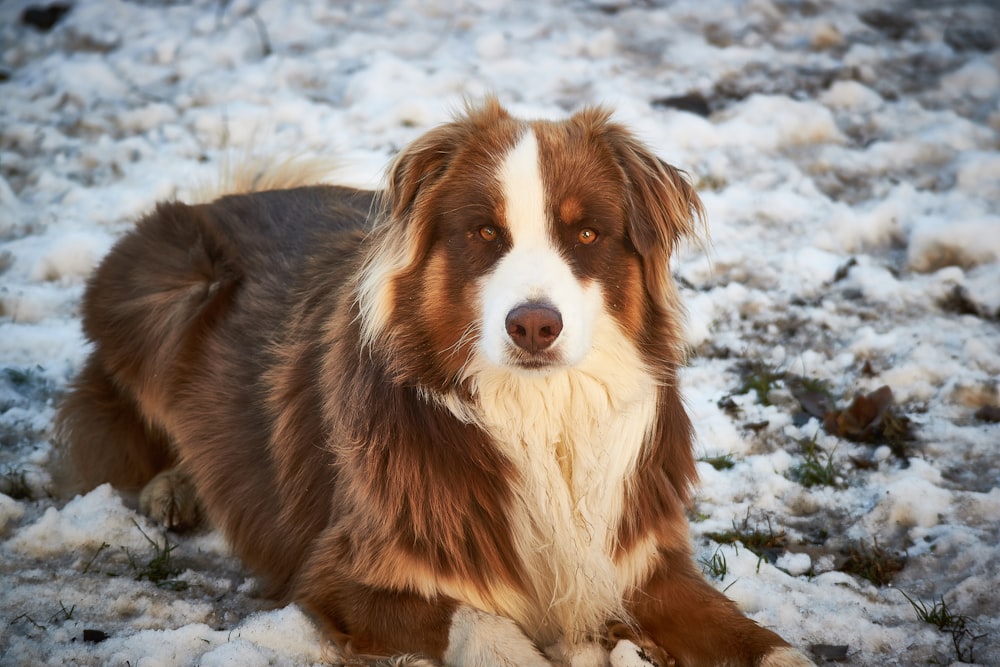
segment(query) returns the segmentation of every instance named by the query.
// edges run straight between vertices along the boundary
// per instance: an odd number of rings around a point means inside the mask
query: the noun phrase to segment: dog
[[[117,243],[90,278],[82,303],[83,329],[94,348],[56,416],[57,432],[83,482],[138,491],[142,510],[174,529],[206,522],[221,529],[238,555],[268,583],[270,596],[301,605],[350,661],[408,654],[419,664],[595,667],[608,664],[608,650],[619,640],[632,641],[660,664],[789,667],[813,664],[776,634],[754,623],[703,578],[693,561],[685,510],[696,475],[691,429],[677,381],[684,358],[682,307],[668,265],[675,247],[703,224],[703,205],[683,173],[656,157],[603,108],[587,108],[562,121],[520,121],[490,97],[415,140],[392,162],[380,192],[317,184],[231,194],[206,204],[161,203]]]

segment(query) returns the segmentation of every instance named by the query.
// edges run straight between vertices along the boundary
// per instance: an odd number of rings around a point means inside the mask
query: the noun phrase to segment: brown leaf
[[[809,415],[813,417],[822,418],[828,413],[830,400],[828,394],[821,391],[812,390],[803,383],[788,383],[789,388],[793,396],[797,400],[804,411]]]
[[[885,385],[868,394],[856,397],[848,408],[827,413],[824,419],[824,427],[827,432],[836,436],[858,441],[868,441],[879,434],[879,430],[884,418],[889,412],[893,403],[893,397],[891,388]]]

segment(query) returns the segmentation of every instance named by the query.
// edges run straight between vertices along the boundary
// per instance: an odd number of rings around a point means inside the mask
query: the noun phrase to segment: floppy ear
[[[409,215],[419,204],[419,193],[435,183],[445,172],[457,148],[472,135],[483,128],[494,127],[511,117],[495,97],[489,96],[478,106],[467,101],[463,114],[457,115],[453,121],[432,130],[421,136],[403,150],[390,165],[382,194],[383,212],[385,219],[400,219]]]
[[[407,218],[412,211],[421,187],[435,183],[444,174],[459,139],[455,124],[451,123],[436,128],[423,135],[401,151],[389,166],[381,197],[383,219],[378,222],[382,223]]]
[[[374,223],[356,289],[356,302],[359,310],[362,341],[369,346],[385,336],[396,295],[397,276],[413,267],[426,250],[423,246],[428,235],[420,233],[421,223],[426,217],[420,210],[428,198],[420,195],[424,189],[431,189],[445,173],[458,141],[456,125],[452,123],[438,127],[423,135],[401,151],[389,166],[382,191],[378,195]]]
[[[383,190],[380,194],[376,219],[357,289],[357,301],[361,315],[362,339],[370,344],[385,332],[395,296],[395,285],[399,276],[413,267],[427,251],[431,235],[421,232],[432,218],[429,209],[433,193],[462,145],[473,135],[510,117],[494,97],[489,97],[480,105],[467,104],[463,114],[457,115],[453,121],[430,130],[401,151],[388,168]]]
[[[661,249],[668,259],[683,238],[697,236],[698,226],[704,223],[703,204],[684,173],[653,155],[636,142],[626,143],[620,155],[621,164],[628,178],[631,210],[630,231],[637,249],[643,256]]]
[[[684,173],[658,158],[621,125],[609,121],[609,113],[601,108],[582,112],[583,120],[596,125],[595,130],[608,144],[623,172],[625,181],[627,228],[632,243],[644,260],[647,290],[661,303],[672,302],[674,293],[669,273],[669,260],[680,241],[685,238],[697,238],[704,225],[705,217],[703,205]]]

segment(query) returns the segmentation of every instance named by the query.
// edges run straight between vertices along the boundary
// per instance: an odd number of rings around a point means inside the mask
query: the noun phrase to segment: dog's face
[[[491,100],[485,106],[425,135],[401,154],[392,167],[386,191],[385,219],[362,275],[359,302],[365,339],[370,346],[388,349],[398,376],[417,372],[423,382],[443,388],[483,364],[517,373],[541,374],[579,365],[609,337],[625,337],[640,347],[650,336],[662,334],[664,314],[673,314],[673,288],[666,265],[677,239],[692,231],[693,220],[701,213],[697,197],[680,174],[654,157],[601,110],[586,110],[563,122],[522,122],[511,117]]]

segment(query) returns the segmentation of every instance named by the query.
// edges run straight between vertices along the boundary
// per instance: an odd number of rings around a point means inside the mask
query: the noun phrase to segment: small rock
[[[700,116],[707,117],[712,112],[708,101],[700,93],[689,93],[682,95],[664,97],[653,99],[651,103],[654,107],[671,108],[692,113]]]
[[[835,662],[846,661],[849,647],[845,645],[834,645],[816,644],[809,647],[810,651],[816,659],[825,662]]]
[[[1000,406],[988,405],[980,408],[973,414],[976,419],[990,423],[1000,423]]]
[[[32,6],[25,9],[22,13],[20,19],[21,23],[32,27],[42,32],[46,32],[52,29],[71,9],[71,5],[66,3],[54,3],[44,6]]]
[[[103,631],[95,629],[83,629],[83,641],[87,643],[99,643],[104,641],[109,638],[109,635]]]

